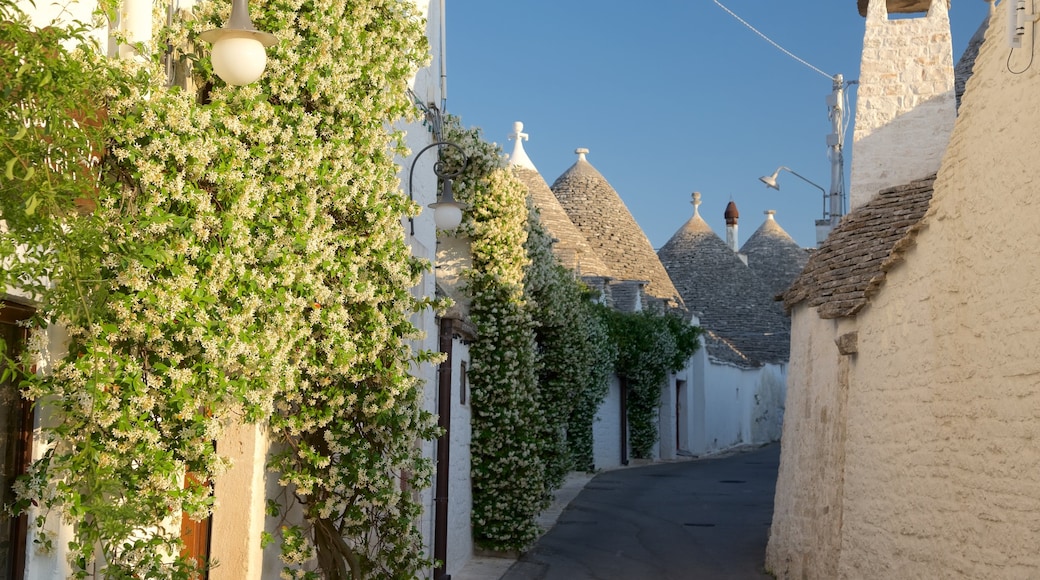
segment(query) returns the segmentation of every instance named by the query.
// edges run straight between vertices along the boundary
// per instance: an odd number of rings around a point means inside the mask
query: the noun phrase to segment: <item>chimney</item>
[[[927,15],[889,20],[887,0],[866,0],[866,21],[857,94],[853,140],[855,155],[852,160],[850,187],[850,210],[869,202],[881,189],[898,186],[936,173],[951,135],[956,115],[954,70],[948,0],[920,0],[905,3],[915,10],[927,9]]]
[[[726,243],[734,253],[739,253],[738,232],[738,225],[739,213],[736,204],[731,200],[727,206],[724,215],[726,222]]]

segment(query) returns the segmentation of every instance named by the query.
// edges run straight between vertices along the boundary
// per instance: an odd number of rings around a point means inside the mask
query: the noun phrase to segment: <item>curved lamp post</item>
[[[438,201],[428,205],[434,212],[434,221],[438,230],[450,230],[460,226],[462,219],[462,211],[468,207],[465,203],[455,201],[452,186],[452,179],[462,174],[468,164],[468,157],[460,146],[450,142],[438,141],[425,147],[416,154],[411,165],[409,176],[409,198],[413,200],[413,180],[415,165],[423,153],[435,147],[449,146],[455,149],[463,156],[463,164],[457,171],[451,172],[445,171],[443,160],[438,159],[433,168],[435,175],[443,181],[442,190]],[[414,235],[414,222],[412,222],[412,235]]]
[[[265,69],[267,60],[266,48],[276,43],[277,39],[273,34],[256,30],[249,16],[247,0],[233,0],[231,12],[228,22],[223,28],[208,30],[200,34],[199,38],[213,44],[211,60],[215,73],[228,84],[240,86],[249,84],[259,79]]]
[[[771,175],[758,178],[768,187],[779,191],[780,187],[777,180],[780,171],[786,171],[815,187],[821,191],[823,195],[823,215],[824,219],[828,219],[827,204],[828,198],[826,189],[785,166],[780,166]]]

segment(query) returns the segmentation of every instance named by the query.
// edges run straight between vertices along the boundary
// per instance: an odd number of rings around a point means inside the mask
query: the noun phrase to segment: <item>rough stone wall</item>
[[[776,489],[773,520],[766,556],[766,569],[780,579],[837,579],[842,520],[843,474],[846,456],[844,443],[849,360],[839,355],[833,340],[844,330],[845,321],[821,319],[815,311],[803,303],[792,312],[792,334],[803,339],[792,341],[791,362],[787,370],[787,395],[782,437],[781,461]]]
[[[855,319],[823,320],[803,304],[793,311],[794,340],[780,474],[767,565],[780,578],[1038,578],[1040,571],[1040,420],[1040,258],[1035,249],[1040,209],[1034,172],[1040,165],[1040,109],[1020,106],[1040,92],[1040,70],[1026,48],[1012,53],[1009,72],[1003,26],[992,26],[982,47],[936,182],[931,206],[914,246],[906,251],[905,260],[889,270],[884,285]],[[809,406],[843,391],[841,365],[847,365],[846,421],[823,434],[820,419]],[[839,355],[831,341],[853,327],[859,333],[853,355]],[[840,510],[824,511],[826,497],[840,499]],[[993,22],[1003,22],[1006,3],[1000,4]],[[831,369],[822,374],[810,368],[813,364]]]
[[[1036,251],[1036,224],[1040,219],[1035,171],[1040,165],[1040,109],[1022,106],[1040,93],[1040,70],[1026,48],[1012,52],[1010,73],[1003,25],[991,26],[963,100],[958,123],[937,179],[932,204],[916,248],[892,273],[870,310],[861,315],[860,350],[850,395],[843,548],[841,578],[1040,578],[1040,447],[1036,446],[1040,428],[1040,258]],[[1002,24],[1007,3],[1001,3],[993,22]]]
[[[936,173],[952,129],[956,112],[951,34],[946,0],[934,0],[926,17],[889,20],[884,0],[872,0],[867,15],[857,97],[850,190],[851,210],[868,201],[881,189],[923,178]]]

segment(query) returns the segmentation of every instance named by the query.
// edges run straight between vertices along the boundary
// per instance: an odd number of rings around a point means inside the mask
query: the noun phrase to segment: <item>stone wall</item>
[[[867,16],[857,98],[850,187],[850,207],[854,209],[867,202],[881,189],[906,183],[932,175],[937,171],[952,129],[956,113],[952,48],[946,0],[934,0],[926,17],[889,20],[884,0],[872,0]]]
[[[890,272],[887,285],[862,321],[860,355],[849,400],[848,453],[841,576],[846,577],[905,578],[913,577],[1040,578],[1040,452],[1035,440],[1040,432],[1040,258],[1035,251],[1036,224],[1040,219],[1034,168],[1040,167],[1040,110],[1022,106],[1040,92],[1040,68],[1031,64],[1030,48],[1012,52],[1009,69],[1004,26],[992,25],[969,81],[957,125],[936,182],[933,202],[915,251],[908,255],[906,265]],[[994,23],[1003,23],[1007,3],[1000,3]],[[1028,36],[1023,44],[1037,50]]]
[[[1034,172],[1040,165],[1040,109],[1023,105],[1040,92],[1040,65],[1032,64],[1028,48],[1012,52],[1009,71],[1004,26],[991,26],[977,60],[937,180],[924,227],[902,262],[888,270],[880,291],[856,317],[824,321],[803,304],[793,312],[794,339],[780,475],[766,566],[780,578],[1040,578],[1040,573],[1040,400],[1040,257],[1035,250],[1040,208]],[[858,332],[856,354],[840,355],[832,341],[851,329]],[[1007,3],[1000,4],[993,22],[1002,23]]]
[[[814,309],[802,305],[792,313],[792,336],[801,338],[792,342],[791,361],[787,373],[788,384],[782,438],[781,461],[775,497],[773,522],[767,549],[766,568],[780,579],[836,579],[841,537],[845,426],[849,360],[839,355],[833,340],[843,331],[840,321],[821,319]]]

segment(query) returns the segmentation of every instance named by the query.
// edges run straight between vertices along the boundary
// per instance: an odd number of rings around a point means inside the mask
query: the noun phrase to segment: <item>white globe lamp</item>
[[[224,28],[208,30],[200,34],[199,38],[213,44],[211,59],[214,71],[222,80],[231,85],[241,86],[249,84],[259,79],[265,69],[267,60],[266,47],[273,45],[277,40],[276,36],[255,29],[249,16],[246,0],[233,0],[230,18]]]

